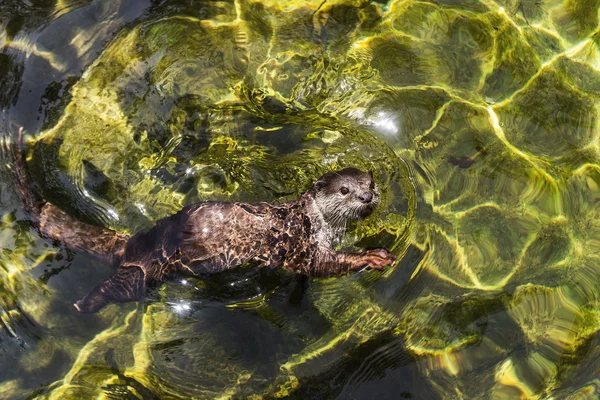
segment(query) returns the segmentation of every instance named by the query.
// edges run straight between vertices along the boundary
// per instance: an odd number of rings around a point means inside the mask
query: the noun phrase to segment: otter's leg
[[[387,266],[392,266],[396,259],[390,252],[385,249],[379,249],[367,250],[361,253],[349,253],[334,251],[327,249],[319,249],[317,256],[313,261],[309,271],[306,271],[309,275],[319,277],[339,276],[367,267],[380,270]]]
[[[74,305],[79,312],[86,313],[95,313],[109,303],[117,303],[135,301],[141,299],[144,294],[145,288],[145,275],[141,267],[135,266],[120,266],[113,276],[103,281],[81,300],[77,301]]]

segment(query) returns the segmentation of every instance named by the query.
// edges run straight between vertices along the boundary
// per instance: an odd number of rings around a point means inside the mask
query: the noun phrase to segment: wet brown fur
[[[71,250],[83,251],[101,260],[112,263],[117,262],[123,255],[129,239],[128,235],[118,233],[112,230],[82,222],[72,217],[42,198],[36,186],[30,181],[23,149],[23,133],[21,128],[18,135],[18,149],[12,171],[16,179],[16,188],[26,210],[30,215],[31,221],[39,230],[41,236],[61,242]]]
[[[14,165],[17,190],[41,235],[61,242],[70,249],[84,251],[117,266],[116,272],[97,286],[74,306],[81,312],[96,312],[110,302],[123,302],[139,300],[148,286],[162,281],[174,273],[191,275],[218,272],[249,263],[254,265],[285,269],[312,276],[337,276],[369,266],[378,270],[392,264],[395,259],[386,249],[369,250],[358,254],[335,251],[334,247],[344,233],[349,221],[363,218],[370,214],[378,204],[379,192],[371,174],[352,168],[327,173],[297,200],[279,205],[264,203],[218,202],[205,202],[187,206],[176,214],[158,221],[153,228],[130,237],[105,228],[84,223],[73,218],[53,205],[43,200],[29,180],[24,154],[19,148]],[[19,144],[23,140],[19,132]]]

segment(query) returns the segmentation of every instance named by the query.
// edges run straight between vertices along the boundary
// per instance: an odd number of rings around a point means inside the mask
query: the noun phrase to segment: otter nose
[[[364,192],[364,193],[358,196],[359,200],[364,203],[370,203],[372,200],[373,196],[371,192]]]

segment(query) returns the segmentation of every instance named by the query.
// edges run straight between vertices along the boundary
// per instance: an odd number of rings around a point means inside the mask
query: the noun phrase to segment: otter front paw
[[[367,250],[361,254],[361,267],[369,267],[373,269],[380,270],[384,269],[387,266],[391,266],[395,262],[396,258],[395,256],[391,254],[388,250],[382,248],[378,249]]]

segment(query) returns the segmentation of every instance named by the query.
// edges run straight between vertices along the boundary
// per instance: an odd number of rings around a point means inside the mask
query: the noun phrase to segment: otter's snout
[[[366,204],[370,203],[371,202],[373,198],[373,194],[370,192],[365,192],[357,197],[362,202]]]

